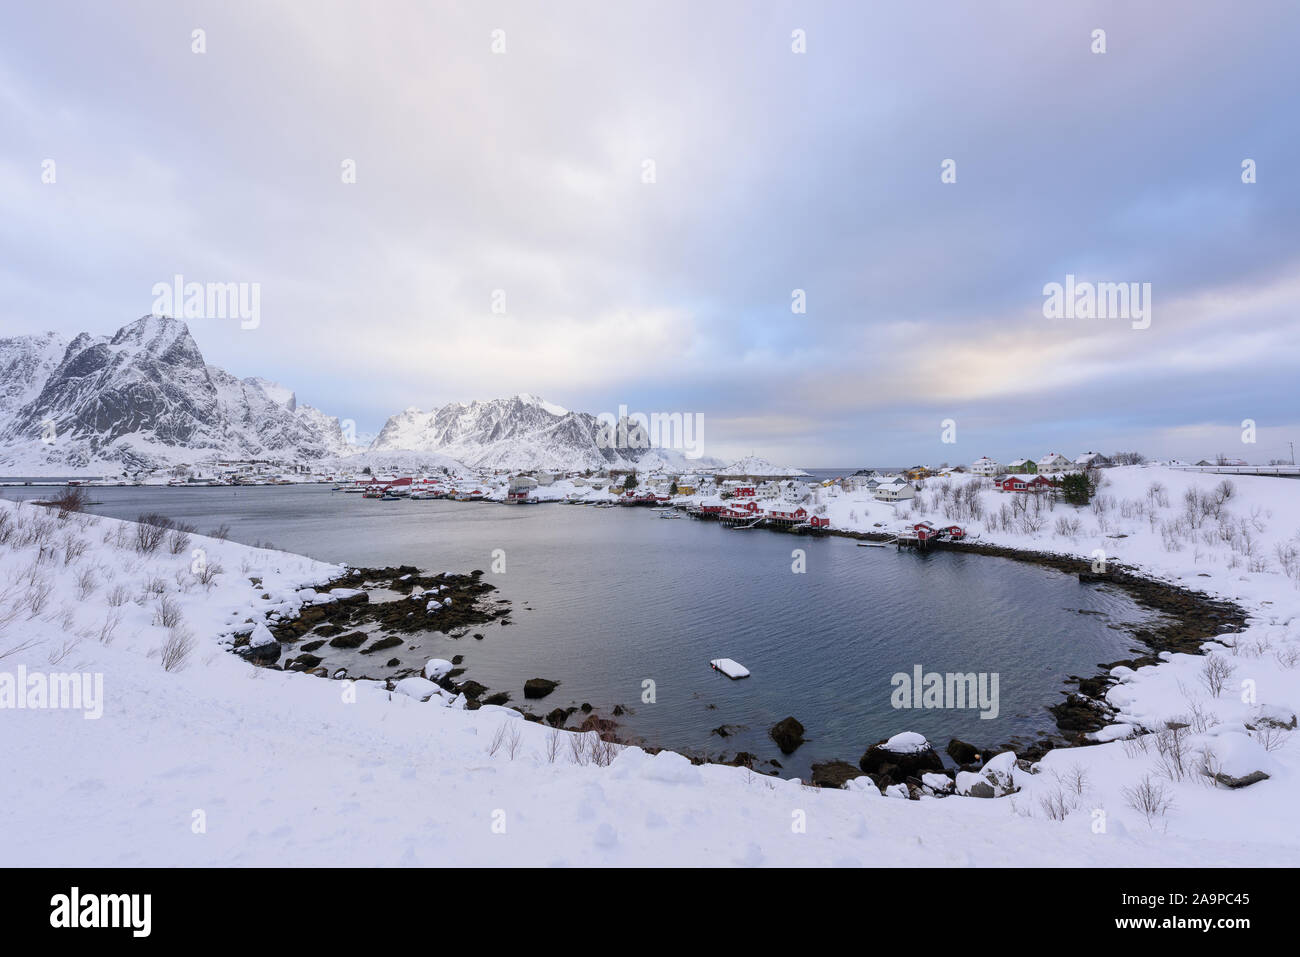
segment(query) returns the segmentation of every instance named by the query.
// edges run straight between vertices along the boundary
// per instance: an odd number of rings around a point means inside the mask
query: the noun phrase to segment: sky
[[[1151,457],[1285,459],[1300,436],[1300,56],[1300,6],[1292,2],[749,2],[118,2],[47,0],[0,10],[0,334],[111,332],[154,309],[158,282],[256,283],[257,324],[206,315],[187,321],[208,362],[288,384],[305,401],[373,433],[397,410],[529,392],[579,411],[701,414],[706,456],[758,455],[802,467],[953,462],[1140,448]],[[1151,284],[1147,319],[1047,315],[1045,286],[1075,281]]]

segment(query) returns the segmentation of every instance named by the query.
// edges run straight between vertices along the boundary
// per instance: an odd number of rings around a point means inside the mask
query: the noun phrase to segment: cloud
[[[904,6],[700,4],[388,4],[118,5],[111,9],[56,2],[10,10],[0,40],[1,281],[5,331],[106,332],[148,310],[152,284],[170,277],[261,283],[263,325],[193,324],[209,362],[292,384],[304,400],[376,430],[389,411],[528,390],[572,408],[704,411],[712,445],[804,463],[970,457],[1127,438],[1134,444],[1180,441],[1182,421],[1231,423],[1243,406],[1265,420],[1286,420],[1296,340],[1299,189],[1290,176],[1300,145],[1291,96],[1300,76],[1290,45],[1300,14],[1291,4],[1267,3],[1248,19],[1214,4],[1169,11],[1113,2],[1078,9],[1036,4]],[[1153,284],[1157,319],[1147,331],[1043,321],[1041,287],[1068,274]],[[937,417],[950,415],[982,450],[937,448]],[[59,160],[58,186],[40,184],[40,159]],[[1089,53],[1091,30],[1107,29],[1109,53]],[[1239,182],[1243,157],[1259,162],[1258,184]],[[807,31],[808,53],[790,52],[793,28]],[[190,52],[193,28],[207,30],[207,53]],[[940,183],[940,162],[957,161],[957,183]],[[806,291],[807,313],[790,311],[792,290]],[[504,30],[507,53],[492,53],[493,30]],[[342,182],[343,160],[356,162],[357,182]],[[495,292],[504,291],[506,314],[491,311]]]

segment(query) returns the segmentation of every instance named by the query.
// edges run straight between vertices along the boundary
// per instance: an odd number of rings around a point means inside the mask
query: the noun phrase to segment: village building
[[[890,502],[908,500],[915,497],[915,488],[911,483],[895,481],[887,483],[883,483],[874,488],[873,495],[878,501]]]
[[[1058,474],[1072,468],[1071,460],[1058,452],[1051,452],[1037,461],[1037,474]]]
[[[1109,467],[1113,464],[1108,457],[1098,452],[1087,452],[1077,457],[1074,461],[1074,465],[1079,468],[1104,468]]]
[[[1037,464],[1032,460],[1022,458],[1015,460],[1008,464],[1006,472],[1010,474],[1037,474]]]
[[[986,456],[976,459],[972,464],[971,470],[974,474],[982,476],[991,477],[1001,474],[1007,470],[1001,464]]]
[[[1051,489],[1055,487],[1051,480],[1041,475],[1028,476],[1023,474],[1007,474],[994,479],[994,484],[1000,491],[1009,492],[1037,492]]]

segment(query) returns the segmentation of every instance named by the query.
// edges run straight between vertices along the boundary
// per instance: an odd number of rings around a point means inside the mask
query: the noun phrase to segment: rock
[[[273,664],[279,660],[282,651],[282,647],[278,641],[248,646],[241,651],[248,660],[261,665]]]
[[[895,782],[908,777],[918,777],[926,771],[943,771],[943,762],[939,755],[928,742],[919,734],[904,733],[873,745],[865,752],[859,762],[859,767],[869,775],[886,774]]]
[[[315,655],[303,653],[290,660],[286,665],[286,670],[304,671],[313,669],[319,666],[323,659]]]
[[[398,667],[401,663],[399,658],[390,658],[386,664],[386,667]]]
[[[316,650],[320,647],[325,644],[324,638],[304,643],[299,650],[306,652],[312,652]]]
[[[959,765],[966,765],[976,763],[979,759],[981,752],[974,746],[953,737],[949,742],[945,750],[948,755]]]
[[[978,772],[961,771],[956,775],[955,789],[958,794],[981,798],[994,798],[1014,793],[1020,789],[1014,784],[1013,773],[1017,766],[1017,758],[1014,752],[1005,751],[990,759]]]
[[[613,709],[612,714],[615,716],[622,716],[625,712],[625,710],[621,704],[616,704]]]
[[[573,711],[573,709],[557,708],[546,714],[545,721],[553,727],[562,728]]]
[[[510,699],[510,694],[507,692],[497,692],[483,699],[482,703],[488,705],[506,705]]]
[[[333,647],[348,649],[357,648],[367,640],[368,636],[364,631],[355,631],[340,635],[330,640],[329,645]]]
[[[403,638],[396,636],[390,636],[380,639],[370,646],[361,650],[361,654],[369,654],[402,644]]]
[[[861,770],[848,762],[840,760],[813,764],[811,768],[812,772],[810,782],[813,786],[825,788],[844,788],[850,780],[865,776]]]
[[[424,666],[423,671],[423,676],[431,680],[437,680],[442,677],[450,675],[453,669],[454,662],[443,659],[434,658],[428,660]]]
[[[547,679],[537,678],[527,679],[524,685],[524,695],[526,699],[538,699],[543,698],[550,694],[558,686],[559,682]]]
[[[1213,775],[1215,781],[1225,787],[1235,789],[1245,787],[1269,779],[1270,775],[1262,771],[1256,771],[1240,777],[1234,777],[1220,772]]]
[[[921,783],[924,790],[928,793],[939,795],[945,795],[953,793],[955,786],[954,780],[945,774],[933,772],[926,772],[921,777]]]
[[[589,714],[593,710],[593,706],[589,702],[585,702],[580,705],[580,710],[585,714]]]
[[[770,737],[777,743],[783,753],[788,755],[794,752],[804,741],[804,726],[792,716],[788,716],[772,727],[769,732]]]
[[[470,700],[476,701],[482,694],[488,690],[486,686],[478,682],[471,680],[467,680],[459,685],[456,690]]]

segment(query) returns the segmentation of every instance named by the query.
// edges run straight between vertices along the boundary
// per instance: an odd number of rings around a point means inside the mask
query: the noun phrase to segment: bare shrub
[[[170,627],[168,637],[160,649],[161,662],[165,671],[169,672],[182,670],[187,664],[196,642],[192,631],[179,625]]]
[[[505,750],[513,762],[519,748],[521,739],[520,721],[516,719],[512,719],[508,721],[509,728],[506,734],[505,743]]]
[[[47,501],[49,505],[58,509],[60,515],[66,516],[70,513],[82,512],[89,503],[88,495],[84,488],[77,486],[69,486],[57,496]]]
[[[1155,819],[1164,817],[1174,805],[1173,796],[1162,783],[1148,774],[1143,776],[1139,783],[1131,787],[1122,787],[1121,792],[1127,805],[1143,815],[1149,826],[1153,826]]]
[[[1267,751],[1272,752],[1279,750],[1284,746],[1289,738],[1291,731],[1271,723],[1258,725],[1250,733]]]
[[[26,605],[29,610],[29,618],[34,618],[41,614],[48,606],[53,590],[53,584],[47,579],[42,578],[31,583],[25,598]]]
[[[589,761],[588,753],[589,749],[588,739],[595,736],[587,733],[574,732],[570,734],[569,742],[570,748],[570,753],[574,763],[584,767]]]
[[[1148,753],[1151,735],[1139,733],[1123,740],[1122,745],[1127,757],[1134,758]]]
[[[89,544],[85,539],[69,534],[63,539],[64,559],[64,566],[69,565],[78,560],[83,555]]]
[[[1178,721],[1155,733],[1154,742],[1157,750],[1156,769],[1160,774],[1172,781],[1182,781],[1189,771],[1188,731],[1183,722]]]
[[[228,524],[224,523],[207,533],[209,537],[222,541],[227,540],[231,530]]]
[[[85,568],[79,574],[77,580],[77,592],[78,600],[85,601],[95,591],[98,586],[98,577],[94,568]]]
[[[135,543],[136,551],[141,554],[150,554],[156,551],[167,535],[173,524],[170,519],[156,513],[148,513],[139,515],[135,528],[136,534]]]
[[[1082,527],[1081,522],[1077,517],[1065,516],[1061,516],[1057,519],[1055,530],[1057,535],[1065,537],[1076,537],[1080,532]]]
[[[1275,654],[1275,658],[1280,666],[1287,670],[1291,670],[1300,665],[1300,647],[1294,646],[1288,646],[1287,648],[1278,650]]]
[[[76,636],[66,636],[47,652],[47,661],[52,666],[58,666],[73,652],[80,643],[81,638]]]
[[[1206,657],[1198,676],[1200,680],[1214,698],[1219,698],[1237,668],[1227,658],[1217,654],[1211,654]]]
[[[1056,787],[1038,796],[1038,804],[1050,820],[1063,821],[1078,806],[1076,797],[1068,793],[1061,787]]]
[[[116,630],[121,620],[121,615],[117,612],[110,612],[106,617],[98,635],[98,640],[101,644],[110,645],[114,639]]]
[[[196,530],[193,525],[182,523],[176,523],[169,531],[167,539],[168,551],[173,555],[179,555],[188,550],[191,543],[191,536]]]
[[[125,604],[129,599],[129,590],[124,584],[117,584],[108,593],[107,600],[110,607],[119,607]]]
[[[216,577],[225,571],[219,562],[204,562],[195,574],[196,579],[206,589],[210,590],[214,583]]]
[[[167,596],[163,596],[160,600],[153,620],[153,624],[172,629],[181,624],[183,620],[183,614],[179,604]]]
[[[548,763],[554,764],[559,752],[563,733],[564,733],[559,727],[552,727],[548,732],[545,744],[545,752]]]

